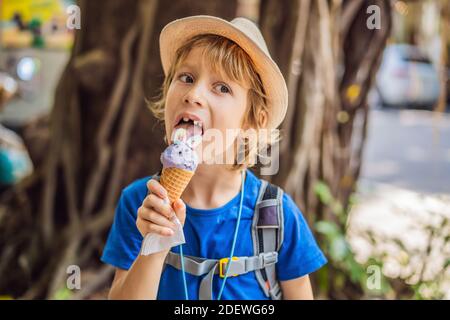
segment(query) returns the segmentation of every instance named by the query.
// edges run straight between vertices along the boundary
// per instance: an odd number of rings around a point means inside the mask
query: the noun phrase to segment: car
[[[393,44],[386,47],[384,51],[381,64],[376,76],[375,85],[375,94],[377,103],[384,107],[388,106],[401,108],[406,107],[423,107],[431,110],[435,105],[439,97],[440,88],[439,73],[437,69],[423,51],[418,47],[406,44]]]

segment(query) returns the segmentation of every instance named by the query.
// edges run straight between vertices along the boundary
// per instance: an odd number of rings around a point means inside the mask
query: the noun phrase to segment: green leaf
[[[336,288],[336,289],[340,290],[343,289],[345,282],[346,277],[345,276],[343,273],[339,273],[335,275],[334,281]]]
[[[349,253],[350,252],[349,247],[344,237],[336,237],[332,242],[330,248],[330,254],[333,260],[338,261],[343,261],[345,258]]]
[[[318,283],[321,293],[327,296],[328,296],[330,288],[329,287],[329,282],[330,284],[329,277],[329,267],[330,266],[326,265],[324,267],[320,269],[316,272],[316,276],[318,281]]]
[[[444,264],[443,269],[444,272],[450,265],[450,259],[447,259]]]
[[[353,259],[350,259],[349,264],[350,278],[353,283],[360,283],[366,279],[366,273],[364,268]]]
[[[354,193],[353,192],[350,196],[348,202],[349,200],[349,207],[352,207],[357,204],[359,199],[358,200],[358,196]]]
[[[327,184],[321,181],[320,181],[316,183],[314,189],[315,192],[318,196],[320,200],[323,204],[329,205],[333,200],[334,199],[329,188]]]
[[[341,233],[339,228],[334,222],[321,220],[322,221],[318,221],[315,225],[317,233],[318,232],[323,234],[329,238],[330,239],[335,238],[335,237],[340,235]]]
[[[64,287],[60,289],[55,293],[54,298],[56,300],[66,300],[70,299],[72,295],[72,291],[67,288],[68,287]]]
[[[332,209],[333,213],[339,217],[343,217],[344,213],[344,209],[341,203],[337,201],[334,201],[332,205]],[[345,216],[344,217],[345,219]]]

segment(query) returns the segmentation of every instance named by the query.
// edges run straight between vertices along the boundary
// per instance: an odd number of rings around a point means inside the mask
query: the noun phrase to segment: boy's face
[[[215,133],[221,132],[222,137],[226,137],[227,129],[241,129],[241,125],[247,105],[247,95],[248,89],[237,83],[230,80],[224,75],[216,74],[208,64],[206,59],[203,59],[203,48],[193,48],[175,72],[174,77],[169,87],[166,99],[165,112],[165,126],[168,142],[171,143],[171,137],[175,128],[181,127],[185,127],[190,134],[203,132],[204,140],[208,140],[208,130],[213,129]],[[183,120],[179,121],[182,117],[200,121],[201,129],[190,121],[190,123],[183,123]]]

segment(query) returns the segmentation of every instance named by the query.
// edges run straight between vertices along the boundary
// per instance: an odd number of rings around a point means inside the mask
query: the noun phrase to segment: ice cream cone
[[[169,199],[172,205],[176,200],[180,198],[183,192],[194,174],[194,171],[187,170],[173,167],[163,168],[160,179],[160,184],[167,190]]]

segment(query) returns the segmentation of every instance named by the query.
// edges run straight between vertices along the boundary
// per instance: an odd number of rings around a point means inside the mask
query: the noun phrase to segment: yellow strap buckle
[[[227,257],[219,260],[219,269],[220,277],[223,278],[225,277],[226,267],[227,262],[228,264],[229,258]],[[238,257],[232,257],[232,261],[237,261],[238,259]],[[228,275],[228,277],[234,277],[238,275],[239,274],[235,274],[231,275]]]

